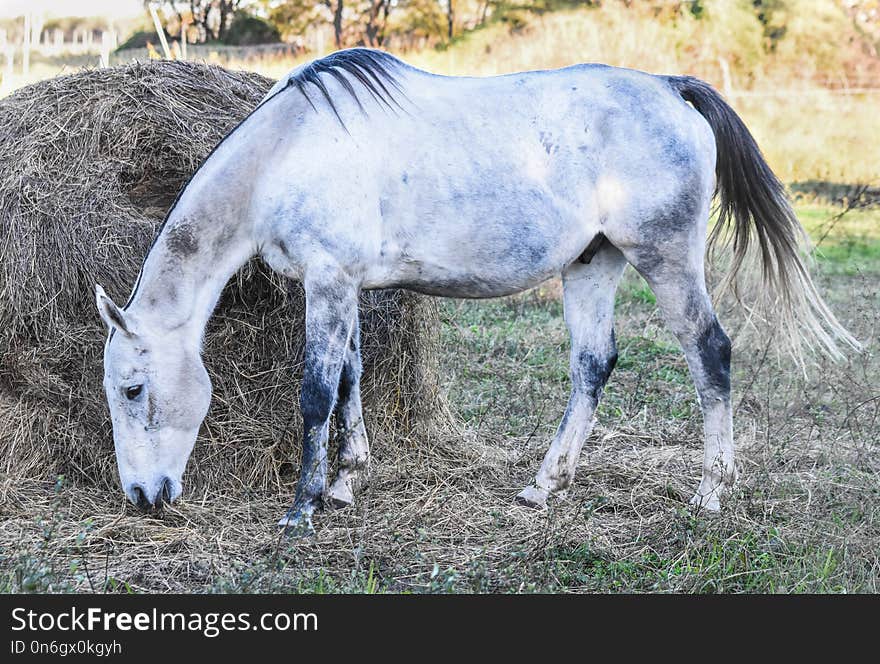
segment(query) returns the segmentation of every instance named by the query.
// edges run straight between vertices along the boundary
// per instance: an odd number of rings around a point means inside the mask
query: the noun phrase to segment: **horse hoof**
[[[296,513],[292,515],[288,514],[278,522],[278,527],[283,529],[283,535],[287,537],[296,538],[307,538],[315,535],[315,531],[310,514],[304,513]]]
[[[325,495],[325,504],[332,509],[341,509],[350,506],[354,501],[354,497],[351,488],[344,482],[334,482]]]
[[[721,508],[717,490],[707,495],[696,493],[688,503],[693,507],[710,512],[720,512]]]
[[[549,491],[533,486],[527,486],[516,496],[515,501],[518,504],[533,509],[539,510],[544,508],[549,495]]]

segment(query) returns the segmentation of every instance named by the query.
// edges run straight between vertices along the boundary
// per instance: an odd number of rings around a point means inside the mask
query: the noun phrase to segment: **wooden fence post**
[[[101,51],[100,55],[101,67],[104,68],[109,67],[110,61],[111,40],[112,40],[110,32],[105,30],[101,34]]]
[[[163,50],[166,59],[172,59],[171,54],[164,30],[158,16],[155,4],[151,3],[149,6],[149,10]]]
[[[30,13],[25,13],[24,18],[23,52],[22,63],[22,72],[24,77],[27,78],[29,74],[31,42],[31,18]]]
[[[14,45],[7,41],[7,34],[5,29],[0,29],[0,52],[5,58],[5,66],[3,71],[0,75],[0,91],[12,85],[12,78],[14,74]]]
[[[187,19],[183,19],[181,23],[181,32],[180,36],[181,50],[182,59],[187,61],[187,54],[188,28],[190,23]]]

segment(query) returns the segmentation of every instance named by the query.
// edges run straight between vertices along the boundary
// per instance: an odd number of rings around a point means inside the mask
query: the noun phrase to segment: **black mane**
[[[401,89],[391,69],[400,65],[400,61],[385,52],[363,48],[354,48],[337,52],[315,61],[305,66],[288,80],[288,86],[296,86],[314,110],[318,110],[307,91],[309,83],[319,90],[341,123],[342,123],[337,107],[321,75],[328,74],[335,78],[357,103],[359,108],[365,110],[349,75],[355,79],[371,94],[374,99],[386,105],[389,109],[402,108],[390,91],[389,87],[401,94]]]

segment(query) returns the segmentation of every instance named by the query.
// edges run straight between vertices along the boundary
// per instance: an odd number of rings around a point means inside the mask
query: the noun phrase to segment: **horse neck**
[[[225,285],[244,263],[256,253],[251,224],[246,213],[247,195],[215,169],[209,169],[192,180],[171,212],[145,262],[137,285],[127,309],[157,332],[181,331],[184,338],[199,344],[204,329]]]

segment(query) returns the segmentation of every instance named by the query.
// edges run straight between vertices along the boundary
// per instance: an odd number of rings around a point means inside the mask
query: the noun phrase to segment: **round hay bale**
[[[114,487],[117,481],[109,416],[101,385],[104,330],[94,306],[93,285],[100,282],[117,302],[125,302],[153,237],[175,196],[214,145],[261,100],[273,82],[259,75],[186,62],[150,62],[61,76],[23,89],[0,102],[0,471],[17,478],[44,478],[62,473],[75,482]],[[204,346],[205,362],[214,384],[213,403],[187,471],[188,490],[277,490],[297,470],[301,436],[298,395],[303,345],[304,298],[300,286],[283,280],[255,259],[228,285],[208,328]],[[437,312],[432,300],[403,291],[379,291],[362,295],[361,316],[364,363],[363,397],[368,429],[380,449],[426,429],[426,418],[444,409],[437,393],[434,368]]]

